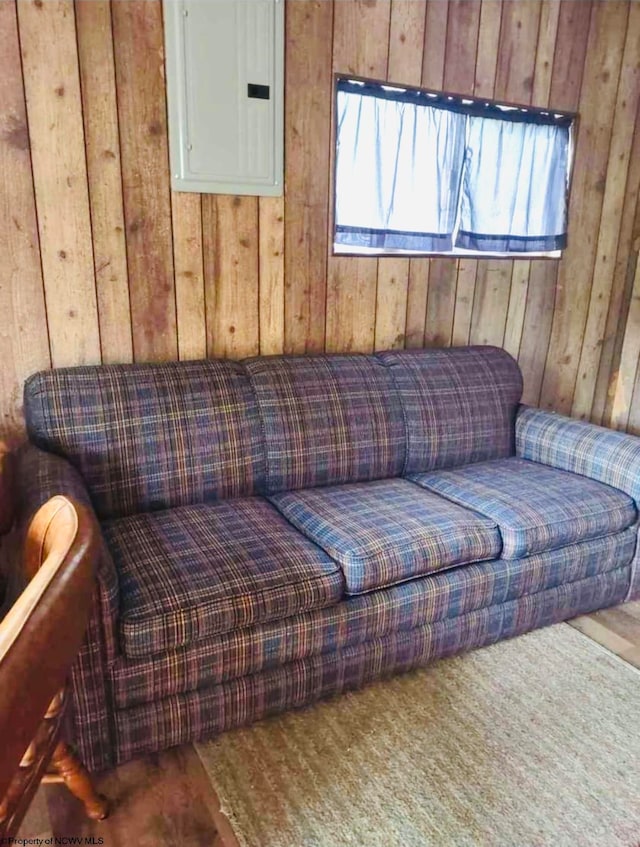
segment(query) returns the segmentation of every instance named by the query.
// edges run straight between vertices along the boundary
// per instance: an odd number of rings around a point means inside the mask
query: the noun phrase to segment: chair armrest
[[[117,626],[119,610],[119,588],[117,571],[105,543],[89,496],[83,481],[76,469],[65,459],[28,444],[19,452],[16,479],[16,486],[18,490],[18,516],[21,525],[26,525],[41,506],[56,494],[62,494],[83,504],[88,510],[91,520],[95,522],[96,535],[99,540],[99,553],[96,563],[96,573],[97,588],[94,606],[99,614],[106,661],[109,665],[118,656]]]
[[[592,478],[625,492],[640,506],[640,438],[548,411],[521,405],[516,416],[516,452],[519,457]]]

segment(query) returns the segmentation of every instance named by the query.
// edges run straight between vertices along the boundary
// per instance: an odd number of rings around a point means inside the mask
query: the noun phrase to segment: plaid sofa
[[[640,439],[520,405],[522,382],[517,364],[499,348],[472,347],[355,355],[256,358],[241,363],[217,361],[62,369],[38,373],[25,383],[25,414],[31,442],[21,455],[22,512],[26,518],[53,493],[65,493],[90,506],[101,529],[102,544],[90,627],[72,674],[75,742],[90,769],[101,769],[145,753],[200,738],[467,649],[640,596],[638,513],[640,501]]]

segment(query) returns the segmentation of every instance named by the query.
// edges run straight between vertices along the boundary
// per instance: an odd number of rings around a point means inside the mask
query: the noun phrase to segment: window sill
[[[536,259],[562,259],[562,251],[534,252],[519,252],[501,253],[466,250],[458,248],[448,252],[439,252],[425,253],[406,250],[392,249],[378,250],[374,248],[354,247],[333,244],[332,255],[338,257],[350,256],[354,257],[399,258],[416,258],[420,257],[486,259],[523,259],[527,260]]]

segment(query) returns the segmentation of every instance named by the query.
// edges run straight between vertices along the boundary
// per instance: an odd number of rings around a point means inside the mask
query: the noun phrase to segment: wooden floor
[[[106,847],[238,847],[225,817],[221,813],[217,799],[194,749],[188,745],[126,764],[97,778],[99,790],[109,798],[114,809],[106,821],[98,823],[87,820],[78,802],[62,786],[49,786],[41,788],[20,833],[21,838],[81,837],[95,840],[84,843],[102,844]],[[640,601],[573,619],[571,625],[640,669]]]

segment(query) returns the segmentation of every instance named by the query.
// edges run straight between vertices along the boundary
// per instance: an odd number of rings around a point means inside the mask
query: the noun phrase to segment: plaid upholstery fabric
[[[521,405],[518,411],[516,422],[516,448],[517,456],[597,480],[625,492],[640,505],[640,438],[554,413]]]
[[[117,761],[122,763],[136,756],[207,737],[280,711],[312,702],[324,696],[359,687],[371,680],[426,664],[438,658],[490,643],[620,602],[627,589],[628,567],[606,573],[505,603],[484,608],[459,617],[425,625],[331,653],[297,661],[256,675],[243,677],[220,685],[129,709],[115,712]]]
[[[396,479],[284,493],[270,497],[271,501],[291,523],[339,563],[344,573],[347,593],[356,594],[383,587],[447,567],[495,557],[500,553],[500,537],[494,522],[454,505],[439,497],[424,491],[405,480]]]
[[[61,369],[35,374],[25,384],[25,413],[30,439],[46,450],[65,456],[79,471],[85,481],[98,516],[103,519],[174,506],[253,494],[263,485],[263,444],[257,410],[249,382],[241,366],[224,360],[146,365],[125,365]]]
[[[396,351],[379,354],[379,358],[390,368],[403,408],[406,423],[407,451],[404,473],[424,472],[438,468],[453,467],[490,459],[514,455],[514,421],[522,390],[522,378],[516,362],[503,350],[492,347],[463,347],[459,348]]]
[[[19,489],[19,507],[20,521],[25,528],[37,510],[54,495],[61,494],[74,499],[92,510],[92,506],[84,484],[77,471],[64,459],[27,444],[20,452],[17,477]],[[98,625],[101,631],[101,642],[104,646],[105,660],[110,663],[119,652],[117,642],[116,624],[119,612],[119,591],[118,578],[114,563],[104,542],[101,546],[99,559],[96,564],[96,612],[99,616]]]
[[[637,516],[633,500],[622,492],[587,478],[515,457],[470,465],[456,470],[411,475],[411,479],[420,485],[456,503],[481,513],[498,524],[503,541],[502,558],[515,559],[619,531],[635,523]]]
[[[249,360],[245,364],[254,388],[265,432],[268,493],[315,486],[399,476],[404,462],[405,438],[402,412],[388,372],[372,357],[353,355],[349,356],[271,357]]]
[[[96,566],[96,585],[85,639],[72,669],[70,689],[72,702],[75,737],[83,752],[83,761],[91,770],[112,765],[113,732],[109,712],[109,704],[112,698],[108,680],[108,667],[115,661],[119,651],[116,631],[119,597],[117,572],[104,542]],[[56,494],[63,494],[92,509],[84,483],[75,469],[64,459],[29,445],[19,452],[18,487],[20,524],[26,526],[40,506]]]
[[[110,671],[110,683],[118,709],[156,700],[160,691],[163,696],[188,692],[275,667],[300,659],[363,643],[397,632],[411,630],[424,624],[459,616],[486,606],[495,605],[619,568],[630,563],[635,547],[635,529],[630,529],[618,534],[519,560],[497,560],[469,565],[352,598],[328,608],[302,613],[284,620],[271,622],[213,637],[181,649],[140,660],[119,659]]]
[[[260,498],[240,498],[228,503],[205,504],[134,516],[103,523],[103,530],[119,571],[121,595],[120,630],[124,654],[131,657],[148,655],[186,644],[213,634],[232,630],[258,622],[290,616],[302,610],[321,607],[338,602],[343,597],[343,578],[336,564],[314,545],[288,525],[273,507]]]
[[[558,414],[521,405],[519,409],[516,422],[516,453],[523,458],[573,472],[599,481],[625,492],[634,499],[640,511],[640,438],[577,420]],[[627,600],[640,598],[640,537],[632,567],[632,575]]]

